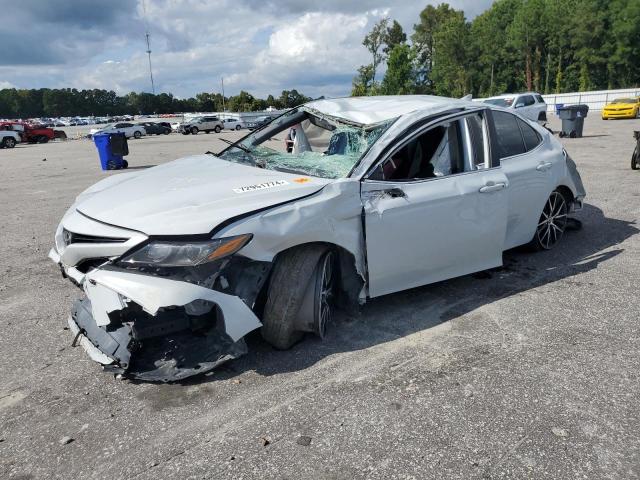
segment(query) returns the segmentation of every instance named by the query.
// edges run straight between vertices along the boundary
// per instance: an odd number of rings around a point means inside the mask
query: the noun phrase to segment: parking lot
[[[94,144],[85,139],[0,150],[0,209],[3,222],[0,249],[0,478],[23,479],[78,478],[106,479],[209,478],[371,479],[477,478],[640,479],[640,239],[637,222],[640,217],[640,172],[630,170],[634,128],[640,131],[640,120],[601,121],[596,112],[586,119],[584,139],[562,139],[581,172],[588,194],[583,211],[578,214],[584,228],[568,232],[558,249],[543,253],[505,252],[503,268],[379,298],[368,303],[357,318],[339,317],[324,342],[310,336],[289,351],[273,351],[255,331],[248,339],[250,354],[207,375],[179,384],[145,384],[118,380],[105,373],[79,348],[73,348],[66,323],[72,301],[82,295],[47,257],[57,223],[79,192],[112,172],[101,172]],[[220,150],[227,145],[218,138],[237,139],[247,131],[193,136],[174,134],[129,141],[129,168],[146,168],[187,155]]]

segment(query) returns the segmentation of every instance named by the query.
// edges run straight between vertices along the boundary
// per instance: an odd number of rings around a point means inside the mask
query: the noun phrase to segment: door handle
[[[541,171],[542,172],[547,170],[552,167],[553,164],[550,162],[542,162],[544,163],[540,163],[536,168],[537,171]]]
[[[506,183],[502,182],[498,182],[500,183],[495,183],[487,184],[479,189],[480,194],[481,193],[489,193],[500,190],[506,188]]]
[[[394,188],[391,188],[376,190],[371,191],[371,193],[385,194],[391,197],[392,198],[406,198],[407,196],[405,192],[401,189],[397,187],[392,187]]]

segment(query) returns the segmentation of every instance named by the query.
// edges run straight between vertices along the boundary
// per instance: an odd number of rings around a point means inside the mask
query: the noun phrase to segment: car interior
[[[482,117],[476,114],[438,125],[411,139],[393,153],[373,171],[369,178],[373,180],[388,180],[403,181],[427,179],[452,175],[485,167],[483,122]]]

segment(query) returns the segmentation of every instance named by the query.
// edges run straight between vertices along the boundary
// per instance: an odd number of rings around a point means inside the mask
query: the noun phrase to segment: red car
[[[16,131],[21,137],[23,142],[34,143],[45,143],[56,138],[56,132],[51,128],[39,126],[22,122],[2,122],[0,125],[0,129]]]

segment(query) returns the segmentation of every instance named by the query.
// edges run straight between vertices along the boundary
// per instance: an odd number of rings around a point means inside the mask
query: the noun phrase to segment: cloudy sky
[[[103,2],[84,0],[21,0],[12,10],[11,23],[4,19],[0,35],[0,88],[76,87],[113,89],[120,93],[151,90],[144,34],[147,27],[151,35],[153,71],[157,91],[170,92],[179,97],[187,97],[203,91],[219,91],[221,76],[225,82],[225,94],[232,95],[243,89],[259,96],[294,88],[310,96],[336,96],[349,94],[353,76],[358,66],[370,62],[368,53],[361,44],[363,37],[377,20],[384,16],[397,19],[409,33],[421,10],[431,1],[394,0],[204,0],[146,0],[146,16],[142,0],[110,0]],[[454,8],[463,8],[468,18],[472,18],[490,5],[493,0],[447,0]]]

